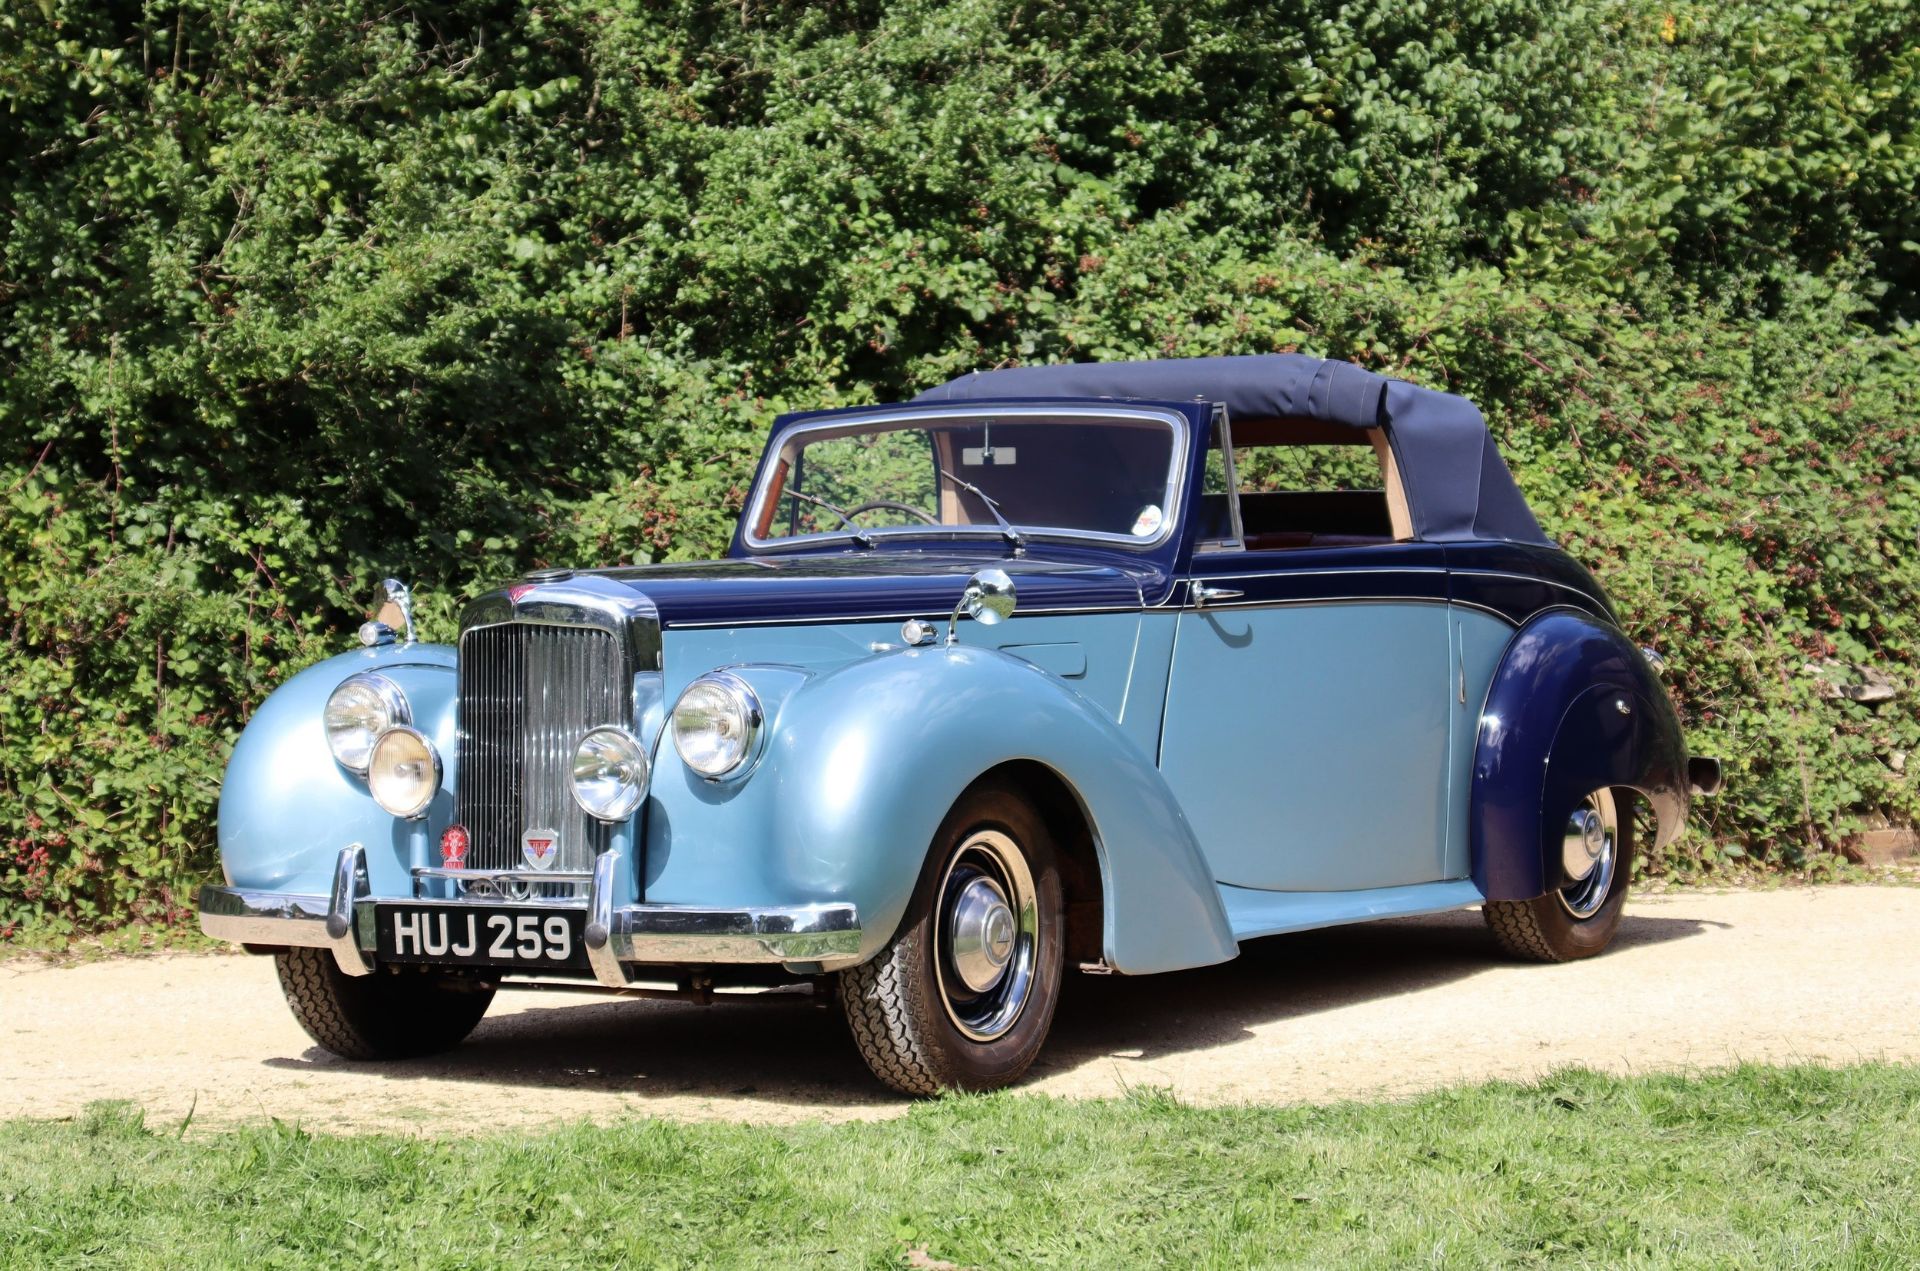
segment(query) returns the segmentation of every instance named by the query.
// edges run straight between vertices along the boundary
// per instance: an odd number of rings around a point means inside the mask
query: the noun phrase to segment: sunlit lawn
[[[1569,1072],[1529,1087],[1494,1083],[1399,1103],[1199,1109],[1149,1094],[1117,1102],[1070,1102],[1017,1094],[919,1104],[898,1120],[780,1127],[647,1121],[447,1139],[322,1135],[279,1124],[229,1131],[151,1124],[125,1105],[99,1105],[79,1121],[0,1125],[0,1259],[12,1265],[253,1266],[304,1265],[903,1265],[1019,1266],[1588,1264],[1910,1266],[1920,1261],[1920,1068],[1872,1064],[1842,1069],[1749,1067],[1698,1078],[1619,1079]]]

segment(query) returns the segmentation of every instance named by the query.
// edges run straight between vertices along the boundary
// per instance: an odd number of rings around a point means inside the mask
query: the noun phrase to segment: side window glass
[[[1200,497],[1198,501],[1196,546],[1202,551],[1217,551],[1240,546],[1240,535],[1237,482],[1234,468],[1231,432],[1223,409],[1216,413],[1207,450],[1203,456]]]
[[[1228,479],[1225,458],[1225,453],[1219,444],[1217,433],[1206,453],[1202,484],[1202,494],[1209,496],[1224,496],[1228,490]]]

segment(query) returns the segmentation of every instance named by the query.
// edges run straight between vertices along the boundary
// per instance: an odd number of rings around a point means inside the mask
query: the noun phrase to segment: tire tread
[[[317,1044],[343,1058],[369,1060],[379,1058],[379,1050],[356,1024],[338,989],[342,976],[331,964],[332,954],[324,949],[291,949],[274,959],[282,988],[295,1019]]]
[[[1538,921],[1530,901],[1488,901],[1483,904],[1482,914],[1497,943],[1511,956],[1524,960],[1547,963],[1561,962],[1567,960],[1555,951]]]
[[[493,995],[490,987],[454,985],[424,975],[348,977],[338,969],[329,950],[302,947],[283,950],[274,959],[279,980],[294,1018],[317,1045],[342,1058],[365,1061],[411,1058],[448,1050],[466,1037],[484,1015]]]
[[[1029,1069],[1044,1042],[1059,990],[1063,956],[1061,892],[1049,830],[1020,792],[999,784],[981,783],[970,789],[949,812],[925,862],[915,894],[893,938],[868,961],[837,973],[836,991],[856,1046],[873,1073],[886,1085],[909,1096],[933,1096],[949,1090],[989,1091],[1015,1082]],[[953,1024],[935,981],[933,922],[940,868],[974,826],[1002,827],[1026,856],[1033,871],[1041,908],[1042,949],[1026,1014],[1007,1034],[991,1043],[971,1043]]]
[[[938,1094],[943,1088],[937,1076],[940,1065],[913,1007],[913,998],[904,984],[913,964],[902,956],[902,946],[916,942],[900,941],[866,963],[839,973],[837,991],[858,1048],[874,1073],[888,1085],[905,1094],[927,1096]]]

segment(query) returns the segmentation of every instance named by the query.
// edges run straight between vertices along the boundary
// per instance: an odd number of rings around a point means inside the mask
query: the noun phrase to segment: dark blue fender
[[[1560,887],[1560,849],[1565,821],[1586,795],[1603,787],[1629,787],[1647,798],[1657,821],[1655,846],[1663,846],[1681,831],[1689,805],[1688,759],[1680,726],[1666,692],[1643,655],[1618,629],[1591,614],[1563,609],[1544,612],[1527,622],[1510,642],[1495,673],[1481,716],[1475,753],[1470,818],[1473,880],[1488,899],[1530,899]]]

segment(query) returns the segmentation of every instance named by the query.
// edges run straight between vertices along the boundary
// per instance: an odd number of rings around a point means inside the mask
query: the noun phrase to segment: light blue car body
[[[1685,756],[1668,701],[1587,573],[1550,546],[1474,540],[1301,550],[1195,552],[1191,526],[1151,561],[1037,543],[1013,557],[993,543],[863,553],[840,547],[753,561],[737,542],[730,561],[579,574],[562,585],[643,596],[659,607],[659,664],[634,676],[633,721],[654,762],[643,807],[618,832],[617,903],[746,909],[849,903],[859,912],[859,960],[874,956],[899,928],[942,820],[972,783],[1012,770],[1068,793],[1096,860],[1101,968],[1137,975],[1222,962],[1250,937],[1544,892],[1567,808],[1543,805],[1544,771],[1561,757],[1652,802],[1660,841],[1677,832],[1685,812]],[[415,898],[414,868],[435,863],[461,784],[455,647],[399,643],[342,654],[299,673],[261,706],[234,750],[218,809],[221,858],[230,888],[324,896],[344,844],[362,844],[369,897]],[[342,679],[371,669],[393,680],[445,763],[442,788],[422,820],[395,819],[328,753],[321,708]],[[664,738],[668,708],[694,678],[724,667],[750,683],[767,712],[768,746],[746,778],[718,784],[694,775]],[[902,620],[945,622],[972,569],[1003,566],[1021,590],[1019,610],[995,627],[960,620],[955,644],[908,645]],[[1644,703],[1653,731],[1616,741],[1560,734],[1555,723],[1597,683]],[[1522,700],[1543,723],[1489,730],[1486,703],[1528,675]],[[1584,650],[1548,676],[1528,630]],[[1174,403],[1191,432],[1194,483],[1209,413]],[[1232,602],[1204,604],[1200,587],[1225,586]]]
[[[957,645],[903,648],[897,621],[666,630],[665,672],[638,676],[642,734],[652,743],[655,776],[647,805],[627,833],[645,845],[633,893],[663,905],[786,906],[849,900],[863,917],[862,957],[873,954],[899,924],[940,820],[970,783],[1004,763],[1033,762],[1059,775],[1085,811],[1100,861],[1103,957],[1114,970],[1140,974],[1225,961],[1246,937],[1477,903],[1467,854],[1469,773],[1478,709],[1513,627],[1478,611],[1441,605],[1334,602],[1229,615],[1220,637],[1316,648],[1316,657],[1277,656],[1256,684],[1204,653],[1218,616],[1168,608],[1091,615],[1019,616],[992,628],[963,623]],[[303,671],[261,706],[233,754],[220,805],[220,847],[229,884],[250,889],[323,894],[341,845],[364,843],[372,896],[402,898],[452,816],[459,781],[454,647],[425,643],[352,651]],[[361,779],[333,762],[320,722],[326,698],[346,676],[371,669],[394,680],[447,763],[444,787],[424,821],[404,822],[379,809]],[[728,666],[752,683],[769,712],[771,743],[749,780],[718,786],[693,775],[662,742],[665,707],[701,672]],[[1379,782],[1379,747],[1403,746],[1425,778],[1420,784]],[[1333,651],[1377,649],[1383,639],[1432,656],[1393,663]],[[1389,691],[1355,702],[1354,679],[1385,674]],[[1424,677],[1429,701],[1416,712],[1393,704]],[[1274,819],[1276,791],[1301,810],[1296,818]],[[1456,668],[1467,674],[1461,692],[1444,691]]]

